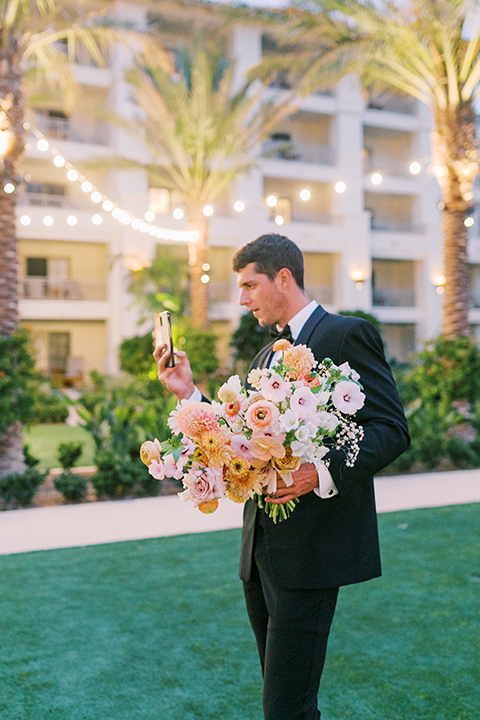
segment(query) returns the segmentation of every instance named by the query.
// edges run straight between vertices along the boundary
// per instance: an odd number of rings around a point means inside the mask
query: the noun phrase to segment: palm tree
[[[67,0],[0,0],[0,167],[1,171],[0,198],[0,337],[10,337],[18,328],[18,295],[16,217],[16,192],[5,192],[5,187],[15,188],[18,183],[18,164],[23,154],[25,145],[24,128],[27,83],[46,82],[69,94],[73,86],[70,64],[78,53],[82,53],[99,65],[104,65],[110,48],[120,39],[138,39],[139,35],[131,28],[112,25],[96,12],[88,10],[90,3]],[[0,476],[22,469],[22,430],[16,423],[0,437]]]
[[[303,5],[286,10],[288,40],[302,40],[304,51],[296,54],[295,63],[306,70],[303,75],[303,92],[336,82],[342,76],[350,72],[358,75],[366,86],[397,91],[408,95],[428,105],[432,110],[433,130],[431,138],[432,156],[432,169],[442,192],[445,290],[442,334],[448,338],[471,334],[468,319],[468,287],[467,232],[464,222],[472,205],[474,180],[479,171],[479,151],[475,133],[474,102],[480,91],[480,2],[476,0],[310,0]]]
[[[263,86],[256,89],[252,81],[246,81],[240,89],[235,90],[235,68],[233,63],[228,63],[219,44],[214,49],[202,37],[198,37],[177,56],[177,73],[171,73],[159,66],[146,63],[126,75],[134,89],[135,100],[143,111],[145,118],[141,125],[152,159],[147,168],[150,181],[154,186],[167,188],[180,194],[184,201],[188,225],[195,238],[189,242],[190,299],[192,327],[206,329],[208,325],[208,292],[200,277],[204,274],[202,267],[207,261],[209,221],[203,210],[205,206],[214,202],[233,180],[253,166],[255,153],[260,142],[271,133],[278,121],[294,108],[288,101],[262,100]]]

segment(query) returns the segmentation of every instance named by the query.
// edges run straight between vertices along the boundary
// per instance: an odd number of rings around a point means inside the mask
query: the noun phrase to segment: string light
[[[12,183],[6,183],[3,188],[4,192],[8,194],[13,194],[11,193],[15,192],[15,185]]]
[[[414,161],[409,165],[409,170],[412,175],[416,175],[420,173],[422,168],[421,167],[420,163],[418,161]]]
[[[244,201],[240,200],[237,200],[234,204],[234,210],[239,213],[243,212],[244,211],[246,206],[245,205]]]
[[[209,217],[213,215],[214,211],[213,207],[210,205],[208,204],[203,207],[203,212],[205,216]]]
[[[468,216],[464,221],[464,223],[465,227],[469,228],[473,226],[475,222],[475,221],[474,217]]]
[[[383,180],[383,176],[379,172],[375,172],[371,175],[370,179],[373,185],[377,185],[377,186],[381,184]]]
[[[299,196],[302,201],[306,201],[310,200],[311,196],[311,191],[306,188],[305,188],[301,190]]]
[[[118,206],[101,192],[55,149],[51,147],[46,137],[36,128],[30,128],[37,141],[37,148],[43,152],[50,151],[53,164],[57,167],[64,167],[66,171],[66,177],[71,182],[79,182],[82,190],[86,193],[90,193],[90,199],[92,203],[97,204],[102,203],[102,207],[105,212],[111,212],[114,219],[124,225],[129,226],[133,229],[161,239],[183,242],[194,240],[199,234],[195,231],[183,231],[164,228],[151,224],[156,214],[148,210],[144,220],[136,217]],[[43,223],[48,226],[53,225],[55,221],[54,216],[46,215],[43,219]],[[66,223],[73,227],[79,221],[75,215],[69,215]],[[97,213],[92,216],[92,222],[97,225],[103,222],[101,214]],[[21,225],[27,226],[32,221],[29,216],[25,215],[20,218]],[[174,212],[174,218],[180,220],[184,215],[182,208],[177,208]],[[213,214],[213,207],[205,206],[212,209],[210,214]]]
[[[346,186],[345,182],[341,181],[337,181],[335,185],[335,191],[339,194],[341,194],[345,192],[346,190]]]
[[[268,207],[272,208],[276,206],[278,201],[278,199],[276,195],[270,194],[266,199],[266,203]]]

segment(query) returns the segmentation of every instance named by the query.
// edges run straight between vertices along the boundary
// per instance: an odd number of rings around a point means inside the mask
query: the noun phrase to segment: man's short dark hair
[[[272,233],[263,235],[242,247],[235,255],[233,259],[233,271],[238,272],[252,262],[256,264],[256,272],[267,275],[272,282],[281,268],[289,268],[296,283],[300,289],[304,290],[304,265],[303,254],[297,245],[287,237]]]

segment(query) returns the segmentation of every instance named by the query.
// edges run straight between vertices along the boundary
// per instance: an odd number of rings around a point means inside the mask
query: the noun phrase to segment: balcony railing
[[[48,193],[38,193],[24,192],[21,196],[20,204],[35,207],[50,207],[63,208],[69,206],[69,198],[67,195]]]
[[[392,176],[405,177],[413,177],[409,169],[409,161],[389,158],[384,158],[370,157],[365,160],[364,167],[364,171],[367,173],[377,171],[385,173]],[[410,152],[406,151],[404,155],[408,158]]]
[[[414,288],[399,288],[392,287],[388,288],[372,288],[372,304],[376,307],[415,307],[415,292]]]
[[[292,209],[291,214],[291,221],[295,222],[312,223],[324,225],[336,225],[340,224],[342,220],[340,216],[338,216],[326,213],[321,213],[305,210]]]
[[[32,276],[21,278],[19,284],[19,294],[22,299],[49,300],[66,300],[97,301],[106,299],[106,287],[104,283],[100,282],[82,282],[70,279],[64,280],[56,280],[45,277],[38,277]]]
[[[73,128],[69,118],[56,117],[35,113],[35,126],[46,136],[53,139],[84,143],[107,145],[109,144],[108,129],[106,125],[102,124],[84,123],[80,132],[77,128]]]
[[[394,96],[387,93],[379,93],[375,94],[371,93],[368,99],[368,108],[371,109],[386,111],[412,115],[415,114],[416,110],[415,100],[407,96],[405,97]]]
[[[390,232],[405,233],[422,234],[424,230],[423,226],[419,224],[415,224],[411,222],[407,221],[383,220],[376,220],[372,218],[371,221],[371,230],[378,232]]]
[[[314,164],[333,165],[335,160],[334,155],[334,148],[327,145],[317,145],[294,142],[288,142],[266,141],[263,146],[262,157],[278,159],[289,161],[304,162]]]

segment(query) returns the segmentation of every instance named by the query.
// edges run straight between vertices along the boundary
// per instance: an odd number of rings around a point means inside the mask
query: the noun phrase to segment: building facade
[[[300,245],[306,258],[306,286],[310,295],[331,311],[362,310],[380,319],[388,356],[404,359],[425,341],[439,334],[441,326],[443,275],[440,191],[429,169],[431,121],[428,108],[406,98],[366,95],[350,76],[329,93],[317,93],[303,99],[258,151],[257,167],[234,183],[211,210],[209,267],[205,272],[210,294],[210,317],[213,329],[225,334],[237,327],[240,317],[235,279],[230,269],[232,256],[242,244],[266,232],[284,233]],[[146,174],[139,170],[113,169],[107,161],[117,157],[148,158],[138,135],[104,118],[97,121],[89,108],[103,106],[128,119],[136,115],[124,74],[133,57],[120,47],[106,69],[76,64],[73,71],[88,103],[78,102],[71,112],[50,104],[29,113],[29,136],[23,167],[24,182],[18,201],[20,315],[34,336],[38,368],[59,381],[84,382],[91,370],[112,374],[118,373],[118,347],[123,339],[140,333],[137,314],[127,291],[130,273],[161,256],[168,246],[175,246],[180,262],[187,260],[182,199],[164,188],[150,188]],[[218,15],[218,6],[181,0],[163,3],[111,3],[114,14],[144,27],[154,23],[169,51],[179,48],[195,23],[211,28]],[[234,23],[229,30],[229,51],[235,62],[239,78],[271,52],[273,44],[264,27],[244,20]],[[471,267],[471,321],[473,335],[480,336],[480,223],[472,207],[469,247]],[[287,92],[293,80],[285,73],[279,75],[267,92]]]

